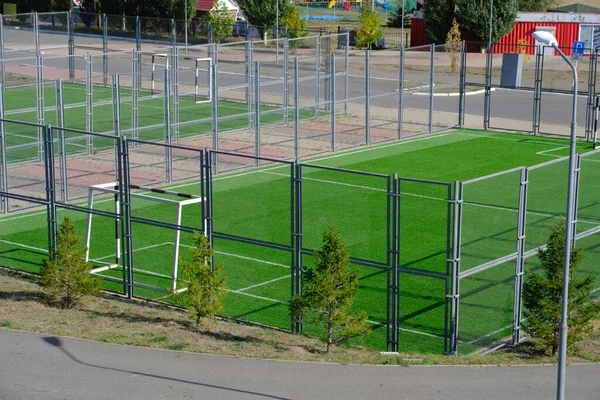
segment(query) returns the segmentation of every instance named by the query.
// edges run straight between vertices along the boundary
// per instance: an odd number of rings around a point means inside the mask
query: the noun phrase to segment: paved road
[[[533,400],[554,398],[556,368],[547,366],[513,367],[427,367],[361,366],[256,360],[202,355],[122,346],[0,329],[0,399],[191,399],[364,399],[371,398],[464,400],[469,399],[524,399]],[[567,371],[567,398],[580,400],[597,399],[600,391],[600,364],[570,366]]]

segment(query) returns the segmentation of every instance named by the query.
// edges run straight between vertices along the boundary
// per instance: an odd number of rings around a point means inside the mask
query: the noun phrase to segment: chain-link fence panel
[[[460,101],[460,74],[462,45],[461,41],[442,45],[435,46],[434,50],[433,75],[432,73],[433,83],[432,114],[432,131],[447,129],[458,126],[459,121]]]
[[[552,230],[558,223],[561,219],[565,218],[568,177],[568,158],[562,158],[556,160],[529,168],[529,182],[527,211],[526,240],[525,239],[526,250],[530,250],[546,244]]]
[[[390,181],[390,176],[329,168],[302,164],[302,194],[303,246],[307,251],[320,247],[323,234],[331,224],[340,232],[346,246],[350,247],[350,255],[354,259],[382,265],[388,265],[388,242],[390,233],[388,223],[388,196]]]
[[[399,207],[400,253],[399,262],[400,268],[413,269],[420,271],[427,271],[437,275],[443,276],[447,275],[446,267],[448,256],[448,243],[450,235],[449,217],[450,207],[449,209],[450,184],[406,179],[399,179],[400,202]]]
[[[600,152],[596,151],[581,155],[580,163],[579,182],[577,201],[577,234],[600,228],[600,188],[598,184],[600,177]]]
[[[463,184],[462,235],[461,258],[461,271],[463,272],[503,257],[516,254],[517,232],[519,216],[522,168],[518,168],[465,182]]]
[[[3,37],[5,45],[5,49],[36,49],[36,41],[34,31],[34,13],[22,13],[20,14],[2,14],[3,26]]]
[[[37,17],[39,36],[39,47],[46,52],[54,50],[64,52],[68,47],[69,35],[70,13],[66,11],[62,12],[37,13]]]
[[[402,104],[402,112],[403,116],[402,123],[402,137],[408,137],[429,132],[430,126],[431,107],[430,103],[433,90],[432,81],[433,77],[432,64],[432,46],[421,46],[412,48],[405,49],[403,63],[404,78],[402,90],[403,99]]]
[[[513,323],[514,287],[515,281],[515,261],[504,263],[474,274],[460,277],[460,295],[458,339],[459,343],[458,349],[462,353],[469,353],[475,350],[499,341],[511,335]]]
[[[238,172],[221,176],[215,175],[212,182],[212,209],[213,231],[216,236],[235,236],[252,240],[286,245],[290,245],[291,223],[291,172],[292,164],[279,162],[247,156],[211,152],[213,172],[260,165],[264,165],[264,168]]]
[[[369,85],[368,89],[369,95],[369,143],[375,143],[398,139],[398,124],[400,92],[399,74],[400,74],[400,60],[399,53],[395,52],[371,52],[369,60],[369,74],[368,78],[365,82]]]

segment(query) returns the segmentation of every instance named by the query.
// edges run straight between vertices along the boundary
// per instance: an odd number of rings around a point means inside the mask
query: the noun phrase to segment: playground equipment
[[[375,0],[375,4],[385,9],[386,10],[392,10],[393,8],[393,6],[389,4],[387,0]]]
[[[346,10],[351,10],[352,8],[351,2],[347,0],[343,0],[341,3],[341,7]],[[335,7],[335,6],[338,1],[339,0],[330,0],[327,6],[327,8],[331,8]]]

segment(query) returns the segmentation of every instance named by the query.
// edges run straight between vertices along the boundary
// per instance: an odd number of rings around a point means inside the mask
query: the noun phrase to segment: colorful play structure
[[[326,3],[327,8],[341,8],[345,10],[350,10],[355,6],[361,6],[362,0],[327,0],[325,3],[321,0],[304,0],[304,3],[311,6],[322,6]],[[373,2],[374,5],[382,8],[386,10],[393,10],[394,7],[386,0],[363,0],[366,1]]]

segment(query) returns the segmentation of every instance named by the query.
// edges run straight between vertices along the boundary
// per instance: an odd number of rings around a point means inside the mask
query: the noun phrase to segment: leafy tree
[[[80,15],[81,20],[84,25],[89,28],[91,26],[94,19],[94,13],[96,13],[95,0],[82,0],[81,6],[80,8],[82,12]]]
[[[483,42],[487,43],[490,35],[489,28],[489,24],[490,0],[461,0],[458,4],[458,17],[459,23],[462,29],[470,34],[475,41]],[[494,0],[492,10],[492,30],[491,43],[495,43],[503,36],[509,33],[516,23],[517,13],[517,9],[516,0]]]
[[[122,15],[125,11],[125,4],[124,0],[100,0],[99,7],[100,11],[108,15]],[[135,15],[137,14],[132,14]]]
[[[542,12],[546,11],[550,8],[561,5],[563,0],[517,0],[517,6],[519,11]]]
[[[372,48],[379,40],[383,38],[383,33],[381,26],[383,22],[378,12],[373,9],[372,7],[364,6],[359,19],[360,26],[357,31],[357,42],[358,46]]]
[[[55,3],[54,5],[54,0],[28,0],[28,4],[29,8],[31,11],[42,12],[46,12],[53,11],[54,9]]]
[[[359,274],[350,269],[349,249],[343,245],[339,232],[331,226],[323,235],[323,245],[321,249],[315,251],[316,264],[314,268],[307,268],[303,274],[303,284],[304,292],[302,296],[293,297],[290,307],[292,317],[297,318],[304,315],[308,307],[316,311],[315,321],[325,325],[326,331],[326,352],[330,351],[331,345],[353,337],[362,336],[369,332],[366,312],[352,313],[350,309],[352,301],[358,290]]]
[[[565,237],[565,221],[561,221],[552,230],[545,250],[539,250],[538,255],[542,269],[541,273],[528,270],[524,284],[523,304],[526,309],[524,314],[527,319],[523,326],[534,337],[540,339],[545,347],[550,350],[553,355],[557,352],[559,344],[559,335],[561,322]],[[589,276],[581,279],[576,277],[577,267],[583,256],[582,249],[571,248],[569,269],[568,324],[568,346],[584,338],[592,329],[590,321],[600,314],[600,302],[594,302],[590,297],[595,277]]]
[[[289,13],[295,6],[290,2],[286,0],[237,0],[238,5],[243,12],[250,24],[258,27],[262,38],[266,39],[265,34],[268,28],[275,26],[277,13],[277,2],[279,2],[279,14],[280,22],[285,19]]]
[[[80,246],[81,240],[76,234],[76,227],[68,216],[61,225],[57,237],[57,247],[50,260],[43,260],[41,283],[53,302],[62,308],[71,308],[79,303],[84,296],[98,294],[101,290],[101,282],[99,278],[90,276],[91,264],[84,261],[85,249]]]
[[[71,10],[72,6],[72,0],[54,0],[54,4],[53,11],[67,11]]]
[[[294,7],[282,18],[281,25],[287,28],[287,38],[292,39],[301,38],[307,36],[308,24],[306,20],[301,18],[297,8]],[[296,48],[301,44],[301,40],[294,40],[288,43],[292,49]]]
[[[210,248],[210,243],[206,237],[198,232],[194,232],[193,239],[195,244],[195,248],[190,249],[191,261],[181,259],[180,262],[183,272],[183,277],[182,282],[188,289],[183,293],[183,297],[187,305],[188,312],[190,317],[198,326],[201,322],[203,318],[212,318],[216,314],[221,311],[223,306],[222,301],[227,293],[225,290],[225,280],[222,275],[223,269],[223,263],[214,269],[210,264],[210,260],[215,251]]]
[[[447,35],[446,40],[446,51],[450,53],[450,61],[451,71],[454,73],[458,73],[459,69],[459,58],[462,47],[460,31],[458,23],[456,19],[454,19],[450,30]]]
[[[233,27],[235,20],[229,11],[225,3],[219,0],[208,15],[206,20],[211,24],[212,36],[215,43],[219,43],[224,38],[232,35]]]
[[[410,26],[413,11],[416,7],[416,0],[399,0],[393,12],[388,16],[387,26],[392,27],[401,28],[403,25],[405,28]],[[404,2],[404,24],[402,21],[402,8]]]
[[[426,4],[423,11],[423,16],[426,34],[429,40],[433,43],[445,43],[446,36],[450,29],[454,16],[455,4],[455,0],[427,0]],[[462,27],[462,22],[459,21]]]

